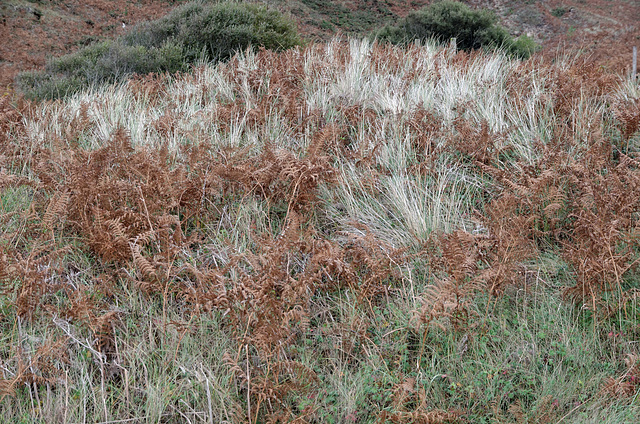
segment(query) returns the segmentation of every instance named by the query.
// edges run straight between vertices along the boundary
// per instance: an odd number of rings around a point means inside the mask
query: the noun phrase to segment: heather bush
[[[524,36],[514,40],[505,29],[497,24],[497,17],[489,10],[473,10],[463,3],[448,0],[435,3],[410,14],[396,26],[386,26],[373,35],[379,40],[399,44],[407,43],[417,40],[435,39],[444,43],[455,37],[457,48],[468,51],[481,48],[501,48],[517,57],[527,58],[535,51],[536,45],[531,38]]]

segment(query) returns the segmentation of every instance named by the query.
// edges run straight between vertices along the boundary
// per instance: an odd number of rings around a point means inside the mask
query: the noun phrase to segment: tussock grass
[[[61,102],[0,102],[0,235],[1,419],[7,422],[289,422],[597,422],[629,422],[638,409],[638,245],[638,89],[632,83],[576,60],[545,63],[539,58],[522,63],[498,53],[465,53],[427,43],[398,48],[363,41],[338,39],[280,53],[248,50],[217,66],[201,63],[189,74],[148,76],[75,94]]]

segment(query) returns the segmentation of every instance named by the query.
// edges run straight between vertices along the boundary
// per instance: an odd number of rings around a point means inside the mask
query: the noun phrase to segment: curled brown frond
[[[151,264],[151,262],[142,255],[140,246],[135,244],[131,244],[131,253],[133,257],[133,261],[136,266],[140,271],[143,277],[148,280],[153,281],[158,281],[158,276],[156,272],[156,268]]]
[[[51,231],[56,221],[63,220],[66,215],[67,207],[70,200],[70,194],[67,192],[56,192],[50,200],[42,219],[42,228],[46,231]]]

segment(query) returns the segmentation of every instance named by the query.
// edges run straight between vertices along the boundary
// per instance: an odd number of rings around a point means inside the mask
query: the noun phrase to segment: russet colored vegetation
[[[2,198],[0,243],[2,403],[4,417],[30,415],[47,422],[130,420],[213,422],[481,422],[489,419],[520,422],[559,422],[602,410],[614,417],[638,413],[637,394],[640,388],[638,282],[640,206],[640,92],[636,83],[580,61],[514,61],[500,54],[459,52],[429,44],[397,47],[336,39],[279,53],[264,50],[237,54],[228,63],[202,66],[187,75],[146,75],[53,102],[33,103],[4,96],[0,104],[0,187]],[[590,342],[608,357],[579,351]]]

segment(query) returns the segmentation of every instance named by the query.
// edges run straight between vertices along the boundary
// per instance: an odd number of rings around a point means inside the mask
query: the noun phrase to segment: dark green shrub
[[[434,39],[444,43],[455,37],[457,47],[468,51],[481,48],[501,48],[518,57],[528,58],[535,49],[535,44],[528,36],[515,41],[505,29],[497,24],[497,17],[491,12],[487,10],[473,10],[463,3],[445,0],[432,4],[410,14],[396,26],[386,26],[374,35],[379,40],[399,44],[420,40]]]
[[[552,15],[559,18],[563,16],[567,13],[568,10],[564,7],[557,7],[551,10]]]
[[[178,8],[163,18],[137,26],[120,40],[125,44],[130,45],[158,46],[168,39],[173,39],[185,48],[185,60],[194,61],[203,54],[207,60],[223,60],[229,58],[236,52],[251,46],[277,50],[281,50],[300,45],[301,41],[294,22],[277,11],[253,4],[192,2]]]
[[[49,73],[37,71],[27,71],[19,74],[16,78],[16,86],[28,99],[45,100],[51,100],[67,96],[86,88],[86,81],[80,78],[74,77],[57,75]]]
[[[115,42],[109,41],[89,46],[75,53],[51,60],[45,69],[51,73],[82,78],[86,80],[88,84],[96,84],[116,81],[123,77],[134,73],[145,74],[152,72],[175,72],[183,68],[182,58],[183,54],[181,46],[169,41],[158,47],[128,46]]]
[[[133,74],[175,72],[188,69],[190,63],[202,58],[215,61],[228,59],[237,51],[251,46],[277,50],[289,48],[301,43],[293,22],[279,13],[257,5],[237,3],[214,3],[203,1],[195,1],[179,7],[163,18],[136,26],[133,30],[116,41],[108,41],[87,46],[72,54],[50,60],[43,71],[22,73],[16,78],[16,86],[30,99],[53,99],[66,96],[93,85],[119,81]]]
[[[158,47],[128,46],[115,42],[108,41],[88,46],[74,53],[50,60],[42,72],[29,72],[19,74],[16,79],[17,86],[28,98],[37,99],[53,99],[70,95],[90,86],[118,81],[134,73],[143,74],[154,72],[174,72],[184,69],[183,54],[182,46],[169,41]]]
[[[526,59],[528,58],[539,49],[539,45],[530,37],[525,35],[523,35],[515,39],[511,38],[505,45],[504,47],[506,51],[515,56],[522,59]]]

